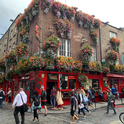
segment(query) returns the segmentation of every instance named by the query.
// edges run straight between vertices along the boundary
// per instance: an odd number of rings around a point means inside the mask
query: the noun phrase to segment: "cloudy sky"
[[[91,15],[95,15],[95,18],[97,18],[104,22],[108,21],[110,22],[109,24],[116,27],[124,27],[124,0],[55,0],[60,2],[65,3],[70,6],[73,6],[78,8],[78,10],[82,10],[82,11]],[[4,34],[7,30],[11,24],[10,19],[15,19],[16,17],[19,13],[23,13],[25,8],[27,8],[27,7],[31,1],[32,0],[0,0],[0,39],[2,36],[1,34]]]

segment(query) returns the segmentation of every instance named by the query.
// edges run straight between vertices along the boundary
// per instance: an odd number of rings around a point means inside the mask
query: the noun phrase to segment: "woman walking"
[[[89,114],[90,116],[91,112],[90,113],[89,109],[86,108],[86,105],[88,105],[88,99],[87,99],[85,91],[82,89],[81,88],[81,92],[83,96],[83,100],[84,108]]]
[[[8,104],[12,103],[11,102],[12,93],[10,87],[9,90],[7,94],[8,96]]]
[[[70,113],[72,117],[72,122],[69,124],[74,124],[75,118],[77,119],[77,123],[79,119],[75,113],[76,105],[76,99],[74,95],[74,92],[72,92],[70,93],[71,97],[70,101],[71,103],[71,112]]]
[[[34,120],[35,122],[35,118],[37,118],[39,124],[39,120],[38,113],[37,113],[40,108],[41,110],[41,100],[38,95],[38,93],[37,89],[34,93],[34,94],[31,99],[31,106],[33,103],[34,116],[33,122]]]
[[[62,106],[63,102],[62,98],[62,94],[60,90],[61,89],[58,89],[56,97],[57,105],[57,111],[59,108],[59,106],[61,110],[63,110]]]

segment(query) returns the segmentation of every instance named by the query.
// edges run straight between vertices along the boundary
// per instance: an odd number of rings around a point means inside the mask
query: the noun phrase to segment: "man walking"
[[[42,86],[41,89],[41,105],[44,106],[45,110],[45,115],[43,116],[47,116],[47,109],[46,105],[47,99],[47,94],[45,90],[44,91],[44,86]]]
[[[2,88],[0,90],[0,107],[2,110],[2,106],[5,94]]]
[[[53,85],[53,89],[51,91],[51,96],[50,100],[52,108],[53,109],[55,109],[55,101],[57,92],[54,86]]]
[[[104,114],[109,114],[109,107],[110,105],[113,110],[114,112],[114,115],[116,115],[116,112],[113,106],[114,98],[113,94],[109,91],[111,90],[107,90],[107,98],[108,102],[107,107],[107,112]]]
[[[12,107],[13,109],[15,105],[14,116],[16,124],[20,124],[19,123],[18,113],[20,112],[21,116],[21,124],[24,124],[24,115],[23,106],[23,102],[26,103],[27,103],[27,96],[23,90],[23,88],[20,88],[20,92],[16,95],[14,101],[12,105]]]

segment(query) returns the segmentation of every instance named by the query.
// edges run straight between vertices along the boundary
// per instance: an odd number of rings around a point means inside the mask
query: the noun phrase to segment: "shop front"
[[[88,80],[86,84],[83,84],[83,87],[78,81],[78,73],[72,73],[48,71],[33,71],[35,72],[30,72],[26,74],[22,75],[16,76],[13,77],[13,81],[11,87],[12,92],[13,94],[13,98],[11,99],[14,99],[15,92],[17,93],[21,87],[22,87],[27,95],[28,100],[27,101],[29,105],[30,103],[30,99],[36,89],[37,90],[38,90],[40,96],[41,94],[41,86],[44,86],[45,91],[47,91],[47,104],[50,104],[50,95],[52,87],[55,86],[56,89],[60,88],[61,92],[62,92],[63,96],[64,105],[69,105],[70,103],[70,94],[69,92],[73,90],[74,91],[78,90],[76,89],[82,89],[80,88],[86,89],[87,86],[94,87],[95,91],[95,95],[98,96],[98,91],[99,87],[104,87],[103,85],[103,81],[102,74],[91,74],[83,72],[88,78]],[[10,84],[9,82],[5,82],[3,86],[4,91],[7,93],[7,89],[9,88]],[[101,99],[98,97],[96,97],[96,100],[98,101]]]

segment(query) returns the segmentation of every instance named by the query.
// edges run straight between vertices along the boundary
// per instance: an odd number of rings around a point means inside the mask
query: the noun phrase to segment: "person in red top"
[[[55,110],[55,101],[57,92],[54,86],[53,87],[52,91],[51,89],[51,93],[50,97],[51,95],[50,102],[53,110],[54,108]]]

